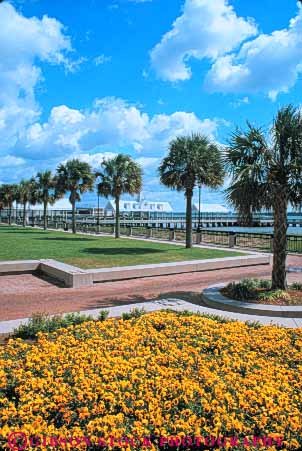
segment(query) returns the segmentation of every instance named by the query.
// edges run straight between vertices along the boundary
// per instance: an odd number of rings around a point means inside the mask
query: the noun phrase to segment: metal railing
[[[201,244],[233,248],[257,249],[263,251],[272,251],[274,238],[273,234],[242,232],[216,231],[202,229],[200,233],[194,230],[192,236],[192,240],[194,244]],[[121,225],[120,232],[121,236],[129,236],[166,241],[185,242],[187,232],[183,229],[178,229],[143,226],[136,226]],[[115,226],[111,224],[103,224],[97,225],[96,221],[86,222],[77,222],[77,231],[85,233],[100,234],[114,234]],[[302,235],[288,235],[287,240],[287,251],[293,253],[302,253]],[[51,218],[48,221],[48,228],[58,230],[71,230],[71,222],[64,221]],[[27,225],[35,227],[43,227],[43,219],[37,218],[29,218]],[[22,225],[23,221],[22,217],[12,219],[12,224]],[[1,222],[7,224],[9,218],[2,218]]]
[[[250,248],[264,250],[272,250],[272,245],[273,235],[267,234],[255,233],[239,232],[235,234],[235,246],[241,247],[244,248]]]

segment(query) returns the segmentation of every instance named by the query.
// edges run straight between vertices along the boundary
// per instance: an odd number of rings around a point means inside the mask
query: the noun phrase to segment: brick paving
[[[227,282],[234,280],[239,280],[245,277],[270,277],[271,269],[268,265],[261,266],[193,273],[137,279],[125,281],[109,282],[78,289],[71,289],[61,288],[52,284],[49,280],[42,279],[33,275],[0,276],[0,321],[28,317],[37,312],[44,312],[55,314],[100,308],[104,308],[135,303],[153,301],[157,299],[170,297],[183,299],[196,304],[201,304],[200,294],[203,288],[211,284]],[[288,256],[288,265],[302,267],[302,256]],[[289,282],[302,281],[302,274],[289,274]]]

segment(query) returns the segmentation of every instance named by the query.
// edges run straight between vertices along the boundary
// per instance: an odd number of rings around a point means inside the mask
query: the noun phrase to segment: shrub
[[[246,300],[248,301],[257,298],[257,290],[262,289],[271,289],[271,283],[269,280],[255,279],[244,279],[238,283],[234,282],[227,285],[226,290],[229,296],[237,300]]]
[[[217,322],[223,324],[236,321],[236,320],[228,318],[219,315],[213,314],[204,313],[200,314],[200,316],[206,319],[209,319]]]
[[[302,283],[298,282],[293,283],[290,287],[293,290],[302,291]]]
[[[290,301],[291,299],[290,295],[284,291],[282,290],[275,290],[277,291],[272,291],[260,293],[258,293],[257,298],[257,300],[259,300],[263,302],[270,302],[278,300],[286,301]]]
[[[98,317],[98,321],[105,321],[107,318],[109,314],[109,310],[101,310],[99,313]]]
[[[72,313],[64,315],[49,316],[48,314],[38,313],[32,315],[32,316],[26,324],[22,324],[17,328],[13,332],[13,337],[18,338],[28,339],[32,339],[36,338],[39,332],[47,333],[51,333],[57,330],[62,328],[66,328],[72,325],[78,325],[88,321],[92,321],[94,319],[90,316],[77,313]]]
[[[147,312],[146,311],[144,308],[135,308],[130,311],[131,312],[126,312],[122,314],[122,318],[123,320],[127,320],[141,317],[143,315]]]
[[[256,329],[260,329],[262,326],[262,324],[258,321],[246,321],[246,323],[245,323],[248,327]]]
[[[68,313],[70,314],[66,314],[62,317],[63,327],[68,327],[68,326],[81,324],[88,321],[92,321],[93,319],[94,318],[90,315],[87,315],[78,313]]]

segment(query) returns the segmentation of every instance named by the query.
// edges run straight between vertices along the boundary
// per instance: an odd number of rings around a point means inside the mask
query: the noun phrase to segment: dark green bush
[[[271,283],[269,280],[255,279],[244,279],[239,282],[233,282],[229,284],[226,288],[228,295],[232,298],[238,300],[254,300],[257,296],[257,290],[261,289],[265,289],[269,290],[271,287]]]
[[[126,312],[122,314],[122,319],[124,320],[128,320],[141,317],[142,315],[146,314],[146,310],[143,308],[135,308],[130,311],[131,312]]]
[[[47,333],[51,333],[61,328],[65,328],[73,325],[77,325],[88,321],[92,321],[94,319],[90,316],[77,313],[72,313],[64,315],[65,316],[60,315],[52,316],[45,314],[38,313],[33,315],[26,324],[23,324],[16,328],[13,333],[13,337],[18,338],[28,339],[32,339],[36,338],[39,332]]]
[[[302,291],[302,283],[298,282],[293,283],[290,287],[290,289],[300,291]]]
[[[107,318],[109,314],[109,311],[107,310],[101,310],[99,313],[98,317],[98,321],[105,321]]]

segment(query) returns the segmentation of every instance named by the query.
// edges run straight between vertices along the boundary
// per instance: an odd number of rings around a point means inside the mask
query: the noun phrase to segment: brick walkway
[[[31,275],[7,276],[0,276],[0,321],[28,317],[37,312],[45,312],[55,314],[135,303],[169,297],[178,298],[198,304],[200,303],[200,293],[203,288],[211,284],[227,282],[233,280],[238,280],[244,277],[269,277],[271,271],[270,266],[261,266],[205,272],[156,277],[98,284],[88,288],[72,289],[59,288],[48,281]],[[302,256],[288,256],[288,265],[302,267]],[[289,282],[302,281],[302,274],[289,274]]]

